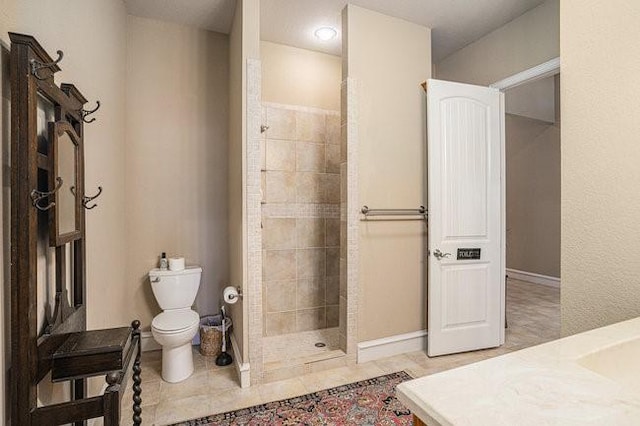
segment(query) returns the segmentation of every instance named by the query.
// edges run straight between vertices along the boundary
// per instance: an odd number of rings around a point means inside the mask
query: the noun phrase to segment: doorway
[[[525,333],[538,338],[540,342],[560,338],[560,317],[558,308],[560,296],[560,127],[560,74],[556,73],[505,90],[506,214],[506,315],[509,328],[506,333],[506,345],[516,347]]]

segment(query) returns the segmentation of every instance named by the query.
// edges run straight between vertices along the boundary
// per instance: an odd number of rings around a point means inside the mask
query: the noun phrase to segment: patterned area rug
[[[406,372],[402,371],[301,396],[251,407],[235,411],[210,416],[177,424],[183,426],[194,426],[245,425],[249,426],[280,425],[373,425],[377,426],[396,425],[412,425],[412,413],[395,398],[395,387],[401,382],[413,379]]]

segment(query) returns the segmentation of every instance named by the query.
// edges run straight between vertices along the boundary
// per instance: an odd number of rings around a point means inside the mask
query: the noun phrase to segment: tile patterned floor
[[[286,398],[398,371],[404,370],[414,377],[420,377],[500,355],[555,339],[560,336],[560,290],[510,279],[507,292],[507,316],[509,324],[504,347],[493,349],[445,356],[431,359],[421,352],[414,352],[348,367],[343,367],[243,389],[239,387],[234,367],[220,367],[194,350],[195,374],[180,384],[163,383],[160,376],[160,351],[143,353],[143,396],[143,425],[162,425]],[[123,424],[131,424],[131,408],[123,408]]]

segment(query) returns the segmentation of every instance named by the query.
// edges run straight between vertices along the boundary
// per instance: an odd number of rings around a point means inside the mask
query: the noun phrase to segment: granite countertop
[[[466,425],[516,426],[541,425],[571,426],[576,425],[640,425],[640,355],[640,318],[636,318],[458,368],[402,383],[397,388],[398,398],[419,418],[429,426]],[[596,373],[599,368],[613,371],[615,379]]]

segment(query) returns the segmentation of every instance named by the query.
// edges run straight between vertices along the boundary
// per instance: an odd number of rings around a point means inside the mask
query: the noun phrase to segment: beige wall
[[[290,105],[299,105],[320,108],[330,110],[340,110],[341,58],[336,56],[270,42],[262,41],[260,45],[261,53],[263,82],[262,89],[262,98],[264,102],[271,102]]]
[[[441,79],[481,85],[488,85],[507,77],[559,56],[559,0],[549,0],[544,3],[478,40],[463,48],[436,64],[436,78]]]
[[[67,0],[62,8],[58,0],[1,0],[0,5],[0,40],[8,46],[7,30],[33,34],[50,53],[61,48],[65,53],[61,72],[56,75],[56,82],[72,82],[92,101],[100,99],[103,106],[96,115],[97,121],[85,128],[86,191],[91,191],[101,184],[105,190],[99,201],[99,207],[87,214],[88,325],[92,328],[127,324],[120,316],[112,314],[120,296],[112,290],[113,282],[125,282],[124,268],[113,265],[124,265],[125,257],[124,165],[125,135],[125,58],[126,12],[122,2],[107,0],[91,1]],[[3,172],[1,176],[3,192],[2,208],[3,214],[3,293],[2,310],[9,304],[8,245],[8,224],[10,217],[8,204],[9,180],[7,166],[10,160],[8,151],[10,118],[6,68],[7,54],[3,47],[2,66],[2,80],[3,92],[1,129]],[[2,314],[4,347],[0,354],[5,355],[1,368],[6,372],[9,354],[8,341],[8,310]],[[41,397],[53,396],[50,389],[40,389],[45,392]],[[2,381],[6,380],[7,374],[2,374]],[[71,21],[74,25],[60,25]],[[6,411],[1,419],[6,419]]]
[[[419,84],[431,75],[430,29],[355,6],[348,5],[347,28],[343,30],[347,38],[347,77],[355,79],[357,85],[358,125],[358,157],[347,161],[358,161],[359,173],[359,204],[348,208],[353,209],[365,204],[372,208],[416,208],[425,203],[426,182],[425,169],[425,96]],[[358,315],[358,341],[365,341],[403,333],[426,329],[425,223],[421,221],[372,221],[360,222],[359,248],[360,252]]]
[[[189,264],[198,264],[204,268],[195,307],[200,315],[219,312],[222,288],[228,281],[227,218],[228,78],[228,39],[226,35],[144,18],[129,16],[127,22],[127,74],[126,221],[127,241],[126,280],[110,285],[119,298],[121,322],[135,315],[140,318],[145,329],[149,327],[153,316],[160,312],[146,275],[150,269],[156,267],[161,253],[184,256]]]
[[[640,38],[640,2],[633,0],[614,0],[606,2],[591,0],[563,0],[561,4],[562,110],[562,280],[562,328],[564,334],[571,334],[640,315],[640,267],[637,244],[640,239],[640,204],[638,196],[640,185],[640,145],[637,140],[640,133],[640,75],[640,59],[637,43]]]
[[[509,114],[506,117],[506,154],[507,176],[506,182],[507,192],[506,204],[507,230],[507,268],[555,277],[560,277],[560,125]]]

